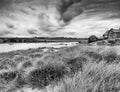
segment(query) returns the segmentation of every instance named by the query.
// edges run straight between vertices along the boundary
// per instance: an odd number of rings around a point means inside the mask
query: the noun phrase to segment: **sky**
[[[105,32],[111,28],[120,28],[120,0],[0,0],[0,37],[50,37],[76,37],[81,38],[88,37],[91,35],[102,36]]]

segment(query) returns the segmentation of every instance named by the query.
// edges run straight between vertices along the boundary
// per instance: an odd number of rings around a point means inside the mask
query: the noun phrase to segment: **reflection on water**
[[[0,52],[6,52],[16,50],[24,50],[32,48],[46,47],[53,47],[58,48],[68,46],[72,46],[76,44],[75,42],[71,43],[67,43],[66,42],[62,43],[24,43],[10,44],[0,44]]]

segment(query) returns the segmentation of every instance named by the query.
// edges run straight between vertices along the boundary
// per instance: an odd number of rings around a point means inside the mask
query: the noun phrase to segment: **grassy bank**
[[[3,90],[2,87],[6,87],[6,88],[5,92],[17,92],[18,90],[22,90],[18,92],[45,92],[43,91],[52,92],[119,92],[120,88],[120,68],[119,70],[120,64],[120,52],[119,54],[120,47],[118,46],[111,46],[113,47],[107,46],[96,46],[80,45],[76,45],[78,46],[71,47],[57,52],[47,53],[43,53],[39,50],[16,51],[14,52],[4,53],[0,55],[0,64],[1,62],[0,71],[1,91],[3,92],[5,88]]]

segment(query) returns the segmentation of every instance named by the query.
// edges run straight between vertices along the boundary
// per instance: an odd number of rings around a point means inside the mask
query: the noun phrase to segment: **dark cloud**
[[[5,36],[11,34],[13,34],[9,31],[3,30],[5,31],[0,31],[0,36]]]
[[[0,9],[6,8],[7,7],[11,4],[12,4],[13,1],[11,0],[0,0]]]
[[[94,10],[88,13],[92,13],[91,14],[93,13],[94,15],[96,11],[98,13],[101,12],[99,13],[109,12],[113,12],[115,9],[115,11],[118,10],[120,11],[120,6],[119,8],[120,4],[120,0],[60,0],[60,2],[58,6],[57,7],[58,10],[61,15],[61,19],[65,21],[63,22],[68,22],[70,21],[75,17],[83,13],[84,11],[89,10]]]
[[[30,34],[37,34],[37,30],[35,29],[29,29],[28,32]]]
[[[35,1],[33,0],[0,0],[0,9],[8,7],[12,4],[21,3]],[[41,1],[42,0],[40,0],[40,1]]]
[[[89,11],[85,13],[89,16],[98,16],[103,14],[104,16],[103,20],[104,19],[109,19],[107,18],[111,19],[116,18],[120,18],[120,0],[89,0],[91,1],[86,7],[85,5],[85,10]]]
[[[80,5],[74,5],[76,6],[71,6],[71,7],[67,9],[67,11],[62,14],[62,19],[65,21],[63,22],[68,22],[74,18],[75,17],[83,13],[83,9],[82,11],[81,7],[78,6]]]
[[[29,12],[23,9],[20,10],[20,11],[25,14],[28,15],[29,15]]]
[[[83,11],[79,5],[79,2],[80,4],[81,0],[60,0],[59,4],[58,2],[59,6],[58,4],[57,8],[61,16],[61,19],[65,20],[63,21],[65,22],[69,22],[70,21],[75,17],[81,14]]]
[[[65,22],[69,22],[75,17],[81,14],[86,10],[94,9],[92,10],[95,10],[90,13],[95,12],[104,12],[109,11],[120,10],[120,0],[0,0],[0,10],[1,8],[5,8],[7,7],[13,3],[20,3],[29,2],[33,1],[31,2],[36,2],[36,4],[38,4],[42,5],[47,6],[52,2],[54,3],[52,3],[54,7],[55,5],[57,9],[61,16],[61,20],[63,20]],[[21,9],[21,13],[22,12],[26,14],[28,14],[28,12],[23,9]],[[33,10],[35,10],[35,8],[31,6],[30,8]]]
[[[14,29],[15,28],[13,24],[10,23],[6,23],[7,28]]]

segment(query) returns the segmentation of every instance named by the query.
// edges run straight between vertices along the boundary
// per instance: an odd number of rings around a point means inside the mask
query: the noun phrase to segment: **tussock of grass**
[[[86,50],[85,55],[89,55],[87,56],[93,59],[93,61],[101,61],[103,59],[102,55],[96,52],[92,51],[87,51]]]
[[[18,76],[15,82],[15,87],[16,89],[20,89],[24,87],[24,86],[28,84],[26,78],[20,73],[18,73]]]
[[[31,62],[29,61],[27,61],[22,64],[22,68],[25,68],[23,69],[30,67],[32,67],[33,66]]]
[[[38,58],[42,57],[42,54],[36,53],[37,54],[33,54],[29,55],[29,57],[34,58]]]
[[[63,78],[66,73],[67,73],[66,68],[62,66],[57,66],[59,65],[55,66],[48,65],[40,69],[36,69],[30,72],[29,79],[29,84],[33,85],[32,86],[32,87],[39,88],[43,88],[50,84],[50,83],[54,81],[58,81],[62,78]]]
[[[17,71],[6,71],[8,72],[4,72],[0,74],[0,86],[4,85],[2,86],[7,86],[10,87],[8,86],[13,85],[13,81],[14,83],[17,77]]]
[[[24,56],[20,56],[22,55],[19,56],[15,56],[14,61],[15,62],[24,62],[22,61],[28,60],[28,58]]]
[[[66,67],[67,65],[71,70],[71,72],[76,73],[78,71],[83,71],[83,66],[87,61],[88,60],[84,57],[77,57],[79,58],[69,59],[64,63],[66,63]]]
[[[0,64],[0,68],[1,70],[5,69],[6,70],[10,68],[12,68],[16,66],[14,62],[11,61],[13,60],[7,59],[3,59],[5,60],[1,60]]]
[[[40,68],[46,65],[44,63],[43,61],[37,61],[36,64],[36,68]]]
[[[118,55],[115,61],[116,64],[119,64],[120,62],[120,55]]]
[[[103,55],[103,59],[108,63],[114,63],[118,56],[116,52],[113,50],[112,50],[105,52]]]

